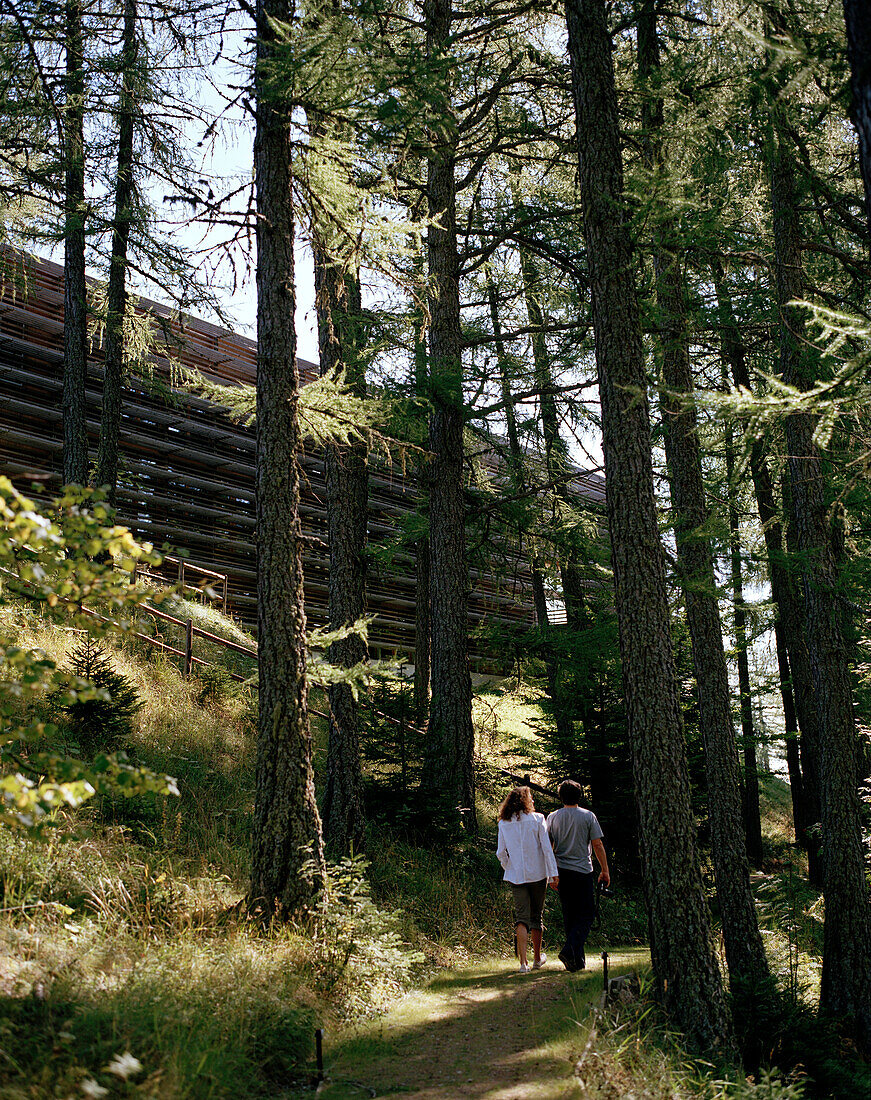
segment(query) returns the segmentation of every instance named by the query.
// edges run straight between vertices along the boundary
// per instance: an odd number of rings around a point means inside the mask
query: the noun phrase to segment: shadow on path
[[[490,963],[438,975],[424,990],[408,995],[383,1017],[338,1040],[331,1050],[327,1036],[326,1067],[330,1080],[318,1095],[334,1100],[366,1096],[402,1096],[424,1100],[554,1100],[579,1094],[572,1070],[585,1041],[587,1016],[601,989],[601,963],[595,970],[569,976],[558,963],[527,975],[519,975],[513,962],[495,958]],[[639,966],[644,952],[612,954],[612,964],[621,970]]]

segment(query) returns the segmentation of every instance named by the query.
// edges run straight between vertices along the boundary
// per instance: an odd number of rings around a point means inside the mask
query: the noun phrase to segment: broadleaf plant
[[[9,479],[0,476],[0,574],[3,599],[15,598],[38,605],[46,614],[70,626],[83,627],[98,638],[112,629],[131,629],[128,617],[150,594],[131,585],[130,576],[135,563],[157,565],[160,559],[148,545],[139,545],[127,529],[114,524],[114,515],[100,491],[70,486],[41,509],[15,489]],[[37,701],[54,692],[68,707],[106,697],[106,690],[61,670],[43,651],[21,647],[14,639],[0,635],[0,824],[36,832],[58,822],[61,808],[76,809],[96,794],[178,794],[174,779],[131,764],[123,753],[100,753],[87,762],[55,749],[56,727],[34,717]]]

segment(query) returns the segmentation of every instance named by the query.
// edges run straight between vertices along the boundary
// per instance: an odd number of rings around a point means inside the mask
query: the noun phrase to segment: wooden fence
[[[172,386],[173,366],[190,366],[219,382],[254,383],[257,347],[252,341],[195,319],[173,317],[167,309],[141,300],[140,307],[151,312],[159,339],[152,356],[153,378],[130,378],[125,386],[121,435],[122,465],[118,491],[118,518],[141,539],[187,556],[179,569],[222,578],[222,605],[248,627],[256,626],[255,485],[255,438],[253,430],[231,421],[220,408]],[[62,269],[55,264],[29,259],[23,261],[24,285],[7,275],[0,286],[0,469],[25,490],[34,479],[49,486],[59,484],[62,452],[61,408],[63,305]],[[420,493],[413,476],[382,463],[371,468],[368,534],[373,551],[366,592],[372,616],[370,648],[374,656],[413,655],[416,588],[413,547],[402,547],[380,557],[377,549],[394,540],[403,516],[415,507]],[[481,557],[470,571],[469,619],[470,635],[483,625],[516,631],[534,623],[529,564],[520,547],[493,537],[486,560]],[[306,613],[313,626],[327,623],[328,575],[325,481],[322,454],[311,449],[302,455],[303,491],[301,510],[307,543],[304,558]],[[96,340],[89,355],[86,395],[89,446],[96,455],[102,385],[102,348]],[[579,474],[575,491],[597,502],[603,499],[602,479]],[[472,661],[486,659],[486,644],[472,638]],[[314,377],[317,368],[301,360],[303,379]]]

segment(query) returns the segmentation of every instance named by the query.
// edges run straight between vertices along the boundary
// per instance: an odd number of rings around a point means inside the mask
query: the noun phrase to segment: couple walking
[[[562,807],[545,818],[535,811],[530,787],[517,787],[509,793],[499,810],[497,855],[504,870],[504,880],[511,884],[515,911],[515,933],[521,973],[529,973],[528,944],[531,937],[533,952],[532,970],[539,969],[547,962],[541,950],[543,929],[542,918],[547,885],[559,891],[566,941],[558,956],[568,971],[585,969],[584,945],[595,917],[595,876],[592,863],[593,851],[600,866],[598,880],[608,887],[610,880],[607,859],[602,841],[603,833],[594,813],[579,806],[583,790],[576,781],[566,780],[558,787]]]

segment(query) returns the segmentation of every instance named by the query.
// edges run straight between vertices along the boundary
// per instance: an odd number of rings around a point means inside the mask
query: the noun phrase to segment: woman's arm
[[[504,835],[503,824],[499,820],[498,827],[498,837],[497,856],[503,869],[507,869],[510,859],[508,850]]]

